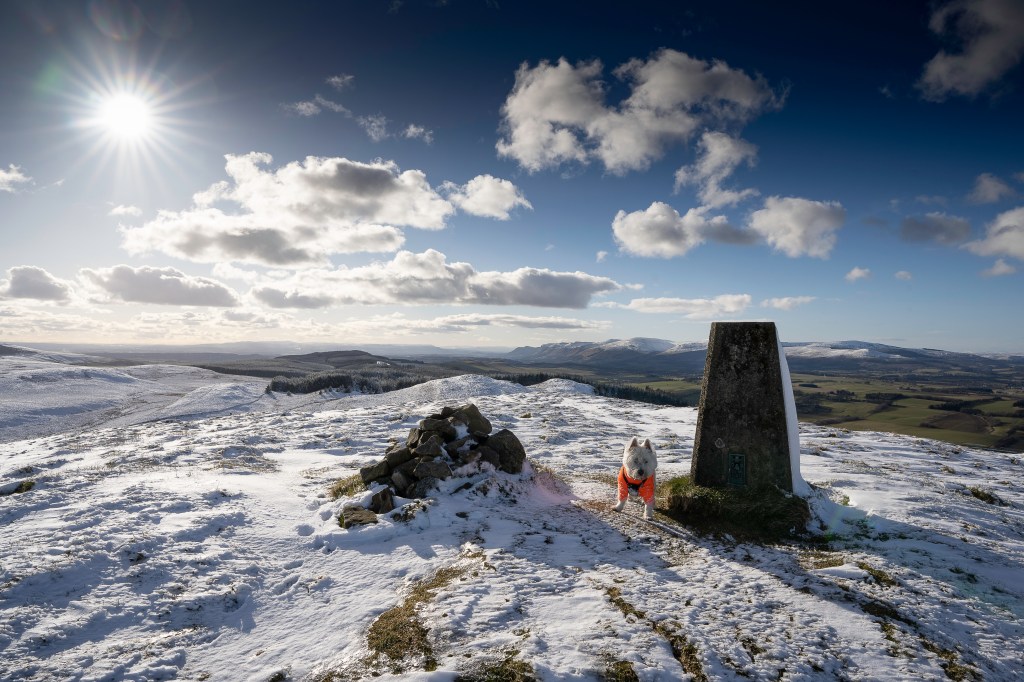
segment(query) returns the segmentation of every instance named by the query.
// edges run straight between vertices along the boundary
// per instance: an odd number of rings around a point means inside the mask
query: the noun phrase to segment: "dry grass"
[[[810,511],[806,500],[795,495],[790,495],[775,487],[739,489],[722,489],[695,485],[687,475],[669,480],[664,486],[667,496],[667,514],[679,522],[707,532],[726,532],[745,539],[769,541],[783,539],[802,532],[810,518]]]
[[[380,663],[382,656],[387,658],[392,673],[400,674],[406,670],[405,663],[406,659],[420,659],[425,671],[435,671],[438,665],[428,638],[429,632],[419,619],[416,612],[419,606],[432,600],[437,592],[465,574],[467,568],[456,566],[448,566],[440,569],[430,577],[415,584],[402,603],[383,613],[372,623],[367,634],[367,644],[372,653],[366,662],[370,664]]]
[[[328,489],[327,493],[331,500],[336,500],[341,498],[350,496],[365,490],[365,486],[360,475],[357,473],[335,481]]]

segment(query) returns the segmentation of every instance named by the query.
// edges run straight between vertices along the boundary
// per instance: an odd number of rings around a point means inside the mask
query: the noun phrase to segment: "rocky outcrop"
[[[388,486],[375,495],[369,507],[373,512],[384,513],[394,508],[394,495],[409,498],[423,498],[435,491],[441,482],[455,476],[468,476],[491,468],[513,474],[521,473],[526,456],[525,450],[518,438],[506,428],[492,434],[492,425],[473,403],[457,407],[448,407],[419,421],[405,440],[394,443],[381,460],[360,470],[360,475],[365,485],[380,484]],[[358,515],[353,517],[352,508],[345,508],[343,524],[351,517],[366,523]]]

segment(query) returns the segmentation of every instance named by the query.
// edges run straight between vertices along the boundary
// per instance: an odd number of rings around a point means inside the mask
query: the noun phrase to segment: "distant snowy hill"
[[[993,357],[931,349],[910,349],[882,344],[858,341],[834,342],[791,342],[783,344],[791,366],[795,371],[845,370],[891,368],[909,369],[926,367],[975,371],[988,371],[1024,365],[1024,359],[1017,356]],[[577,365],[624,370],[642,370],[667,373],[698,374],[702,372],[706,355],[706,343],[677,344],[666,340],[644,338],[598,342],[551,343],[536,347],[519,347],[504,357],[527,364]]]
[[[611,512],[622,446],[634,435],[651,438],[659,454],[659,481],[688,471],[697,414],[693,408],[658,407],[592,395],[583,385],[558,379],[530,388],[474,375],[444,379],[383,395],[255,399],[243,383],[216,383],[164,366],[108,373],[33,360],[34,365],[0,364],[0,427],[13,438],[0,447],[0,680],[242,680],[501,679],[486,666],[525,671],[541,680],[641,679],[1016,680],[1024,666],[1024,463],[1016,456],[915,438],[801,425],[801,470],[812,489],[814,541],[766,545],[698,534],[662,515],[645,524],[637,507]],[[341,508],[371,495],[357,490],[332,501],[326,489],[378,459],[424,415],[473,401],[495,426],[517,433],[533,463],[523,474],[480,473],[447,480],[435,498],[381,516],[376,525],[344,530],[337,524]],[[90,402],[112,386],[133,396],[105,421],[55,423],[53,434],[41,437],[10,408],[19,393],[43,409],[50,393],[64,392],[61,411],[99,416]],[[420,636],[419,648],[393,659],[370,650],[370,631]]]

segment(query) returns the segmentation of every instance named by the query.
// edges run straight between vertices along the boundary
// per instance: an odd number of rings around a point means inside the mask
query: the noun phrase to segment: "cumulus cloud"
[[[140,216],[142,213],[141,209],[133,205],[115,205],[108,213],[109,216]]]
[[[514,159],[531,172],[569,162],[584,163],[597,159],[609,172],[620,173],[647,168],[651,162],[661,157],[668,145],[688,139],[700,128],[745,122],[768,108],[780,106],[782,99],[761,77],[755,78],[720,61],[706,62],[671,49],[661,49],[647,60],[633,59],[613,70],[614,75],[629,86],[631,94],[616,106],[606,105],[602,63],[596,59],[572,65],[563,57],[556,63],[541,61],[535,68],[524,62],[517,71],[515,83],[502,108],[502,137],[495,146],[500,156]]]
[[[511,211],[517,207],[532,209],[532,205],[512,182],[485,174],[475,177],[461,187],[450,182],[445,182],[442,188],[448,192],[448,200],[463,211],[474,215],[502,220],[509,220]]]
[[[36,266],[19,266],[8,269],[6,280],[0,280],[0,298],[19,299],[31,299],[45,301],[65,302],[69,300],[73,290],[69,283],[54,276],[44,269]]]
[[[953,0],[938,7],[930,18],[929,27],[936,35],[952,37],[961,43],[962,50],[956,54],[941,50],[925,65],[924,72],[917,85],[924,98],[933,101],[942,101],[952,95],[975,96],[1000,79],[1020,62],[1024,51],[1024,5],[1017,0]]]
[[[370,116],[362,116],[356,119],[358,124],[363,128],[369,138],[375,142],[379,142],[391,136],[387,129],[388,119],[382,115],[372,115]]]
[[[608,251],[601,250],[596,253],[595,259],[598,264],[605,261],[608,255]]]
[[[1017,196],[1017,192],[1005,182],[996,176],[990,173],[982,173],[976,178],[974,188],[968,196],[968,200],[974,203],[995,203],[1007,198],[1012,198]]]
[[[991,268],[984,270],[981,274],[986,277],[1004,276],[1013,274],[1017,272],[1017,268],[1002,259],[997,259]]]
[[[814,301],[816,297],[810,296],[798,296],[794,297],[788,297],[772,298],[762,301],[761,306],[781,310],[791,310],[799,306],[807,304]]]
[[[110,299],[131,302],[175,305],[232,307],[238,304],[237,297],[232,290],[221,283],[208,278],[190,276],[174,268],[136,267],[119,265],[112,268],[80,270],[79,275],[83,281],[107,295]]]
[[[906,270],[902,270],[895,273],[894,277],[902,281],[909,281],[913,279],[912,273]]]
[[[714,208],[736,204],[745,199],[758,194],[756,189],[731,190],[723,188],[722,183],[741,165],[753,166],[756,160],[757,147],[750,143],[721,132],[708,131],[703,134],[698,145],[698,158],[695,164],[678,169],[675,175],[676,190],[685,185],[695,185],[699,187],[698,196],[704,205]]]
[[[517,305],[559,308],[586,308],[594,295],[621,290],[622,286],[610,279],[581,272],[562,272],[526,267],[506,272],[490,271],[478,272],[467,262],[448,263],[444,254],[433,249],[418,254],[402,250],[392,260],[354,268],[340,267],[336,269],[302,271],[286,281],[273,282],[254,288],[250,293],[257,300],[268,306],[282,308],[310,308],[355,304],[377,305],[392,304],[462,304]]]
[[[751,305],[752,297],[748,294],[725,294],[710,298],[687,299],[679,298],[644,298],[634,299],[627,304],[613,306],[645,313],[674,314],[682,314],[689,319],[709,319],[742,313]]]
[[[870,277],[871,273],[870,269],[856,266],[845,275],[845,279],[850,283]]]
[[[748,223],[750,229],[762,236],[772,247],[793,258],[805,255],[818,258],[827,258],[835,244],[837,238],[836,234],[845,221],[846,211],[839,202],[820,202],[800,198],[771,196],[766,199],[763,208],[752,213]]]
[[[933,212],[923,216],[915,216],[904,218],[901,224],[901,237],[907,241],[919,242],[932,241],[946,245],[956,244],[962,242],[971,236],[971,225],[966,219],[939,212]]]
[[[731,225],[724,216],[708,216],[709,207],[699,207],[688,210],[684,216],[667,204],[654,201],[647,209],[630,213],[620,210],[613,219],[612,228],[614,237],[621,250],[635,255],[666,258],[681,256],[708,240],[739,244],[748,244],[758,241],[758,235]]]
[[[1024,207],[1019,207],[1000,214],[987,227],[984,239],[969,242],[963,246],[976,254],[986,256],[1009,256],[1024,261]]]
[[[123,245],[132,254],[156,251],[200,262],[237,261],[289,267],[323,264],[330,253],[385,252],[397,250],[405,240],[399,227],[442,229],[456,208],[431,188],[422,170],[401,171],[393,162],[378,160],[367,164],[342,158],[308,157],[273,170],[264,168],[273,161],[269,155],[255,152],[239,156],[227,155],[226,170],[231,182],[220,182],[194,196],[195,206],[182,211],[159,211],[156,218],[136,228],[122,227]],[[237,211],[230,213],[212,206],[216,202],[235,204]]]
[[[0,192],[14,193],[16,189],[16,185],[30,182],[32,178],[25,175],[20,167],[10,164],[7,171],[0,168]]]
[[[415,124],[409,124],[402,133],[402,136],[408,139],[422,139],[427,145],[432,144],[433,140],[433,131]]]

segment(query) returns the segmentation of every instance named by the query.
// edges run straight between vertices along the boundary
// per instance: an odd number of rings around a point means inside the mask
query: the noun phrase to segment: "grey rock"
[[[471,433],[489,434],[492,429],[492,425],[480,412],[475,404],[469,403],[456,409],[451,416],[452,421],[458,421],[466,425]]]
[[[386,487],[374,494],[370,503],[369,509],[377,514],[381,514],[389,512],[395,508],[393,491]]]
[[[396,467],[396,472],[400,473],[404,475],[409,478],[413,478],[413,472],[418,463],[418,459],[412,459]]]
[[[419,457],[427,456],[432,457],[438,457],[444,454],[442,439],[434,433],[414,450],[414,454]]]
[[[485,445],[480,447],[475,451],[479,453],[481,462],[486,462],[499,469],[500,464],[500,459],[499,454],[488,446]]]
[[[448,442],[455,440],[457,436],[457,432],[454,426],[448,420],[442,419],[427,418],[422,420],[418,423],[417,428],[423,433],[435,433],[440,435],[443,441]]]
[[[385,460],[391,468],[393,470],[402,464],[411,460],[414,456],[409,447],[401,447],[387,453],[385,456]]]
[[[410,430],[409,435],[407,439],[406,444],[410,449],[415,448],[418,444],[421,436],[421,432],[418,428],[414,428]]]
[[[400,495],[407,496],[410,487],[411,487],[415,484],[416,480],[415,478],[400,471],[396,471],[392,474],[391,481],[392,484]]]
[[[362,507],[356,506],[344,507],[339,521],[341,526],[347,529],[359,525],[364,525],[375,524],[378,522],[376,513]]]
[[[437,478],[428,477],[420,480],[415,484],[414,484],[409,492],[410,497],[420,498],[427,497],[430,493],[438,488],[440,482]]]
[[[364,483],[369,483],[377,479],[388,475],[390,472],[389,466],[386,460],[382,460],[374,464],[360,469],[360,475]]]
[[[521,473],[526,456],[525,450],[517,437],[507,429],[503,429],[489,437],[487,446],[498,454],[499,460],[498,468],[503,471],[514,474]]]
[[[419,479],[432,478],[444,480],[452,476],[451,468],[446,463],[439,461],[423,461],[422,459],[413,472],[414,476]]]

